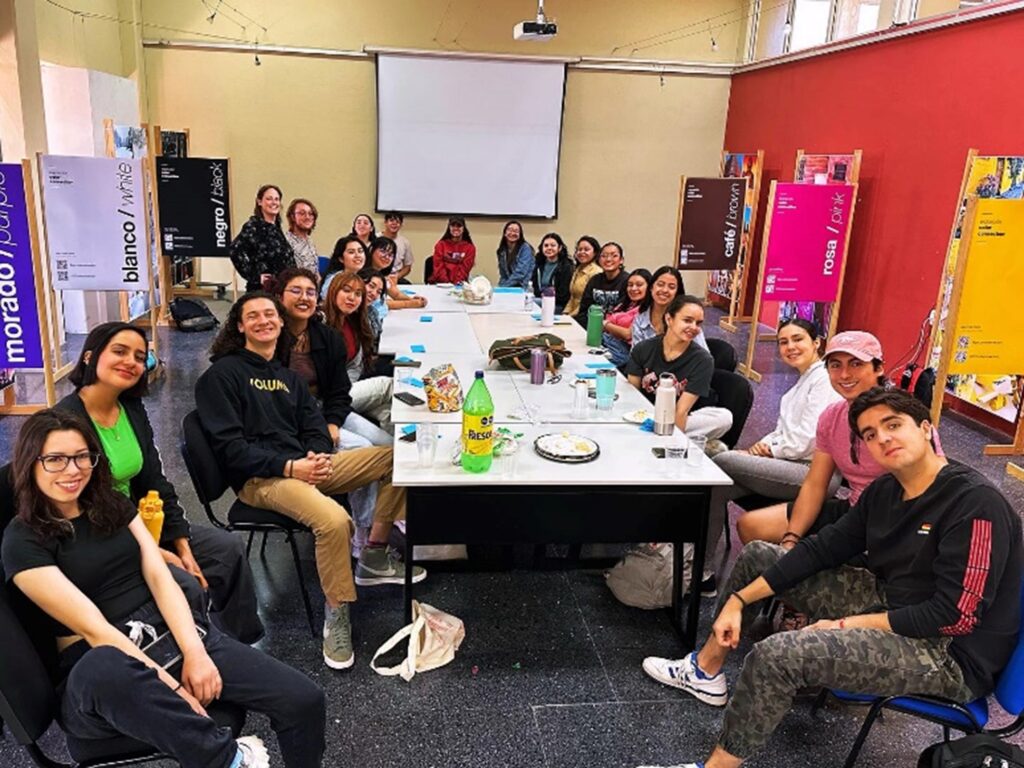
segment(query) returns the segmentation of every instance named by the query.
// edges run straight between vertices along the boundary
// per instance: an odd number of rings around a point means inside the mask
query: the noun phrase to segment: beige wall
[[[132,35],[132,28],[111,20],[120,18],[118,0],[70,0],[59,4],[90,14],[95,14],[105,18],[92,18],[74,15],[44,0],[35,0],[39,43],[39,56],[41,60],[63,65],[99,70],[117,75],[125,75],[122,57],[122,32],[126,35]]]
[[[147,48],[144,55],[150,120],[166,127],[191,129],[193,153],[231,157],[235,228],[250,214],[254,190],[262,183],[279,183],[287,198],[300,195],[312,198],[322,212],[315,240],[321,252],[329,252],[336,238],[347,232],[355,213],[374,210],[376,147],[374,68],[372,60],[319,59],[262,55],[259,68],[251,55]],[[524,221],[528,238],[536,244],[546,231],[556,230],[568,240],[585,233],[623,242],[629,265],[654,267],[672,258],[679,174],[716,174],[723,135],[729,88],[728,78],[594,72],[569,69],[566,93],[557,221]],[[346,2],[347,13],[329,3],[289,3],[290,14],[257,12],[260,2],[239,6],[269,26],[268,40],[280,44],[356,49],[365,44],[438,49],[433,34],[444,44],[458,33],[461,45],[473,51],[598,55],[627,55],[613,47],[714,14],[740,8],[739,2],[696,3],[684,13],[679,2],[649,2],[639,14],[632,4],[570,0],[547,4],[563,30],[551,44],[515,44],[511,39],[511,25],[529,15],[530,3],[493,3],[485,17],[472,11],[478,4],[454,0],[447,19],[439,25],[446,2],[394,1],[388,3]],[[712,53],[709,37],[695,35],[634,54],[639,57],[735,60],[744,26],[735,22],[717,33],[719,52]],[[208,25],[191,5],[142,0],[145,22],[232,34],[229,26]],[[483,273],[496,277],[495,249],[503,220],[476,219],[469,221]],[[441,217],[408,217],[405,230],[419,259],[428,254],[445,225]],[[203,277],[214,277],[217,264],[205,264]],[[696,290],[701,279],[695,275],[687,283]]]

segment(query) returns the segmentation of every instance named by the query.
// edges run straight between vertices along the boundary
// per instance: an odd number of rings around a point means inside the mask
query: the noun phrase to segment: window
[[[828,41],[829,20],[831,12],[831,3],[827,0],[797,0],[793,3],[792,30],[790,36],[788,51],[793,52],[823,44]]]
[[[835,23],[832,39],[840,39],[877,30],[879,26],[881,11],[881,5],[880,0],[837,0],[837,7]]]

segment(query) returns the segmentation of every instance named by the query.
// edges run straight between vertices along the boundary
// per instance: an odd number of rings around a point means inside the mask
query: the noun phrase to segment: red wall
[[[765,150],[765,176],[759,221],[763,222],[769,179],[791,181],[796,150],[837,153],[863,149],[860,186],[838,328],[865,328],[878,334],[891,364],[913,346],[919,326],[934,303],[968,148],[976,147],[984,154],[1024,155],[1024,12],[1018,12],[742,74],[733,78],[724,147],[732,152]],[[750,285],[757,281],[755,258]],[[752,252],[760,255],[759,237]]]

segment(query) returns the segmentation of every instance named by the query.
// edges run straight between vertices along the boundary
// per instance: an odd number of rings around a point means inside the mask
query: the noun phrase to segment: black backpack
[[[202,300],[192,298],[178,297],[170,302],[169,308],[173,319],[179,330],[191,332],[212,330],[218,326],[219,322],[208,307]]]
[[[899,384],[899,388],[912,394],[928,408],[932,406],[936,381],[936,373],[933,368],[920,366],[916,363],[909,363],[904,369]]]
[[[982,733],[936,744],[929,747],[921,753],[918,763],[918,768],[1024,768],[1024,750],[1003,741],[991,734]]]

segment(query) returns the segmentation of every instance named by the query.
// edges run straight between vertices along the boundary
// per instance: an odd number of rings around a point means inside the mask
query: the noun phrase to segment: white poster
[[[59,156],[43,156],[42,161],[42,182],[47,240],[54,289],[148,291],[149,265],[146,256],[146,233],[142,161],[138,159]]]

